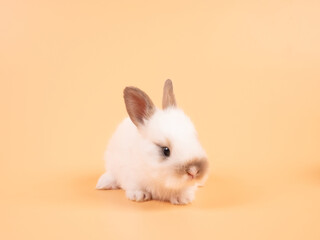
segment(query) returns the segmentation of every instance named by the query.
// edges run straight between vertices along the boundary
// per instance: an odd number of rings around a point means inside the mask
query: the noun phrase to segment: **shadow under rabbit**
[[[185,205],[174,205],[167,202],[154,201],[154,200],[143,202],[137,202],[131,201],[126,198],[125,193],[122,189],[110,190],[96,190],[95,186],[99,176],[99,173],[93,173],[90,175],[84,176],[80,176],[73,181],[73,189],[80,199],[80,201],[90,202],[91,205],[102,207],[109,207],[123,209],[127,210],[131,209],[154,210],[163,210],[180,207],[204,209],[213,208],[227,208],[245,204],[250,202],[258,197],[258,193],[255,189],[251,189],[240,181],[239,179],[231,178],[224,176],[216,176],[214,175],[209,178],[204,187],[200,187],[196,193],[196,198],[191,204]]]
[[[73,181],[73,189],[78,196],[84,201],[93,205],[97,207],[107,207],[118,208],[124,210],[136,209],[138,208],[144,210],[155,210],[159,209],[163,210],[171,208],[175,206],[167,202],[153,201],[138,202],[132,201],[127,199],[125,195],[125,191],[121,189],[109,190],[99,190],[95,189],[95,186],[99,177],[99,173],[93,173],[90,175],[84,176],[80,176]]]

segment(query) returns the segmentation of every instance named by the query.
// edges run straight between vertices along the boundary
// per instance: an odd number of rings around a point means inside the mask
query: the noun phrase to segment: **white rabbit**
[[[124,90],[124,97],[126,108],[130,118],[126,118],[118,127],[111,139],[105,154],[106,167],[107,171],[99,178],[96,189],[115,189],[120,188],[124,189],[128,198],[137,201],[144,201],[152,199],[164,201],[169,201],[174,204],[186,204],[193,201],[197,186],[204,183],[208,174],[208,162],[206,154],[199,142],[197,137],[197,133],[191,121],[184,113],[181,109],[177,108],[171,80],[167,80],[164,85],[162,106],[163,110],[157,109],[147,94],[135,87],[126,87]]]

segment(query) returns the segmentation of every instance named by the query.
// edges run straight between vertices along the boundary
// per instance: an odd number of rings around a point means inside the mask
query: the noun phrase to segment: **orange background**
[[[19,1],[1,0],[0,5],[0,104],[1,110],[0,141],[0,239],[252,239],[320,239],[320,15],[320,1],[72,1]],[[167,77],[173,80],[178,103],[193,120],[211,162],[211,175],[205,187],[197,192],[196,199],[191,205],[178,206],[157,202],[135,203],[126,199],[123,191],[98,191],[94,189],[97,179],[104,170],[103,155],[107,142],[116,126],[126,114],[122,96],[123,87],[133,85],[146,91],[159,107],[161,100],[162,86]]]

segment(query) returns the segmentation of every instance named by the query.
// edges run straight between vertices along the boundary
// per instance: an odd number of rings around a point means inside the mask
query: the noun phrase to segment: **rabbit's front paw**
[[[194,193],[190,193],[190,192],[188,193],[183,193],[179,195],[174,196],[170,198],[170,202],[173,204],[179,205],[183,205],[191,203],[194,199]]]
[[[126,195],[128,199],[135,201],[146,201],[151,200],[152,197],[150,193],[145,191],[137,190],[128,190],[130,191],[126,191]]]

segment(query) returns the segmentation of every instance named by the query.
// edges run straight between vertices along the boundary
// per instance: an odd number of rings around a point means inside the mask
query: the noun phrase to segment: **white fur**
[[[99,189],[110,189],[121,188],[126,191],[126,195],[130,200],[142,201],[153,199],[165,201],[169,201],[174,204],[186,204],[193,201],[198,182],[190,179],[188,175],[177,176],[174,171],[175,166],[195,158],[206,158],[206,154],[198,140],[196,131],[190,119],[185,115],[181,109],[174,107],[170,107],[164,110],[157,109],[150,119],[146,121],[139,129],[133,124],[130,118],[126,118],[118,127],[111,139],[105,153],[106,168],[107,172],[101,176],[96,187]],[[161,154],[161,149],[158,145],[165,146],[170,142],[171,155],[167,160]],[[206,178],[205,175],[202,180]]]

